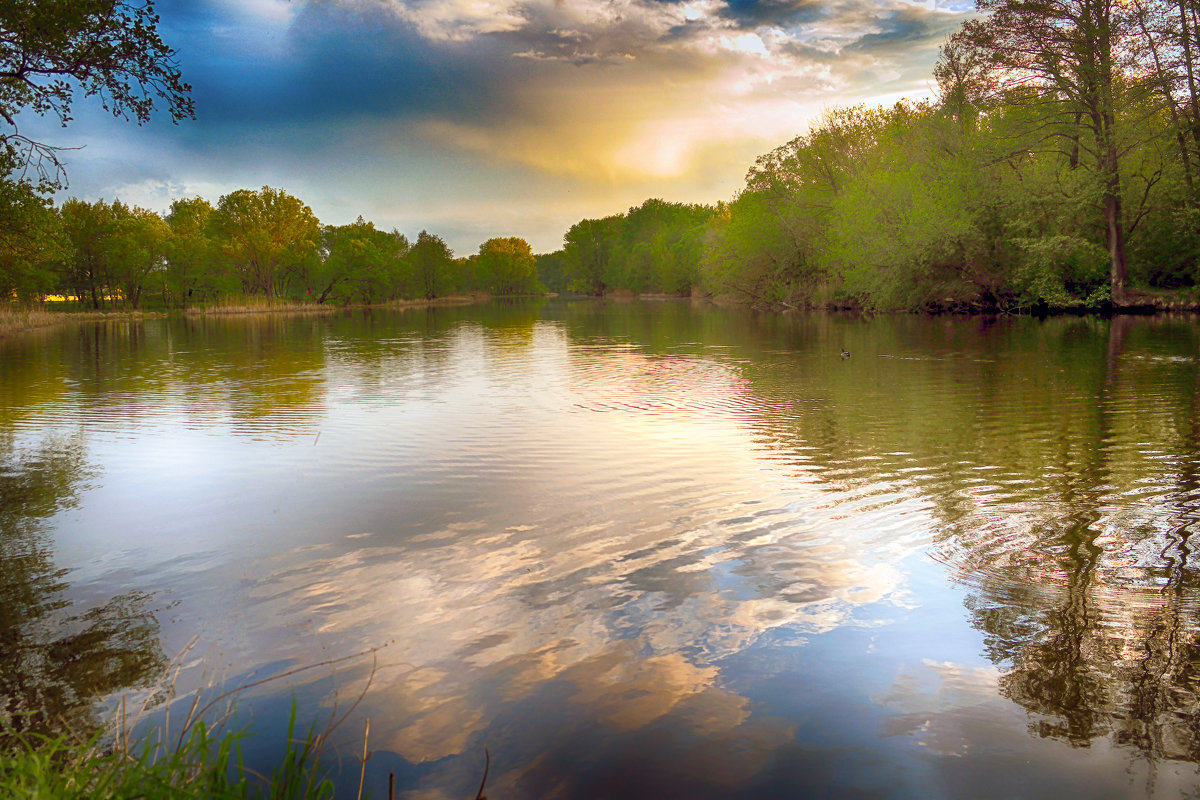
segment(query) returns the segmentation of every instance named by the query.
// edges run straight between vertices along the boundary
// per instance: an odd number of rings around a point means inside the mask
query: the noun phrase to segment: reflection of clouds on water
[[[697,667],[677,652],[641,659],[631,643],[623,641],[604,653],[565,672],[563,676],[578,688],[570,701],[591,707],[596,717],[621,730],[630,730],[642,727],[667,714],[683,699],[711,689],[719,671],[712,667]],[[745,719],[744,705],[740,704],[734,717],[728,720],[734,726]]]
[[[382,711],[373,733],[410,761],[430,761],[456,754],[495,717],[499,705],[523,701],[556,680],[572,685],[567,702],[587,707],[590,716],[620,730],[643,727],[668,714],[688,713],[702,735],[742,724],[749,712],[747,700],[722,688],[719,660],[752,646],[766,632],[785,629],[792,644],[841,627],[882,624],[882,617],[856,618],[856,608],[898,600],[904,577],[897,567],[850,557],[848,550],[803,531],[755,537],[733,544],[719,526],[678,532],[661,547],[633,532],[553,530],[542,524],[520,523],[496,532],[475,521],[411,537],[402,544],[359,547],[333,555],[333,545],[280,557],[280,568],[253,586],[254,618],[270,620],[276,630],[305,625],[345,649],[391,640],[384,662],[405,668],[381,670],[367,704]],[[377,545],[382,534],[347,541],[347,545]],[[302,661],[304,643],[279,638]],[[710,560],[715,548],[724,552],[723,564]]]
[[[998,694],[997,688],[1000,671],[992,666],[972,667],[949,662],[940,662],[924,659],[918,664],[905,665],[887,694],[876,700],[889,711],[884,724],[883,736],[910,736],[916,744],[932,753],[943,756],[964,756],[976,742],[993,742],[1000,738],[1011,737],[1020,730],[1021,712]],[[980,729],[984,726],[991,728],[985,732]]]

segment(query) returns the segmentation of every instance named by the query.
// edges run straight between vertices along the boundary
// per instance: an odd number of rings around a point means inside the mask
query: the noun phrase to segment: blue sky
[[[160,28],[193,91],[198,119],[173,126],[162,114],[142,128],[106,117],[93,103],[83,102],[66,130],[46,120],[32,128],[57,145],[84,147],[65,153],[70,184],[63,196],[121,200],[164,211],[173,198],[200,195],[213,202],[232,190],[272,185],[299,196],[327,223],[346,224],[360,215],[413,236],[423,228],[442,235],[458,255],[468,255],[491,236],[523,236],[540,252],[556,249],[573,221],[624,211],[648,198],[710,203],[733,198],[754,158],[797,135],[827,107],[929,96],[936,50],[970,11],[971,4],[888,0],[219,0],[159,0]]]

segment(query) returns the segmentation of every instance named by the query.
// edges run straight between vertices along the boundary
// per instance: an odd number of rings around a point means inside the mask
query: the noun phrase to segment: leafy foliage
[[[0,157],[19,170],[34,169],[43,183],[59,184],[64,176],[54,146],[22,136],[16,119],[22,111],[55,117],[65,126],[72,118],[72,107],[78,95],[98,98],[102,107],[118,117],[142,123],[148,121],[157,102],[165,102],[169,116],[176,121],[193,116],[194,107],[176,64],[174,51],[164,43],[157,31],[158,17],[152,0],[10,0],[0,5],[0,119],[6,127],[0,134]]]
[[[521,294],[532,293],[537,290],[537,262],[528,243],[520,237],[491,238],[481,245],[475,266],[476,279],[491,292],[498,294]]]
[[[238,190],[220,198],[210,223],[220,242],[221,252],[227,257],[242,280],[243,291],[260,292],[270,300],[288,279],[299,273],[305,260],[315,254],[320,234],[320,222],[305,203],[283,191],[264,186],[260,191]]]

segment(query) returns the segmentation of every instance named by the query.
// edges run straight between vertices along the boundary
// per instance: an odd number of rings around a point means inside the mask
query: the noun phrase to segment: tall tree
[[[610,257],[624,220],[623,214],[599,219],[585,219],[572,226],[565,234],[563,251],[568,273],[571,277],[570,288],[584,293],[599,295],[612,286],[609,268]]]
[[[1112,302],[1118,306],[1125,301],[1128,275],[1121,187],[1121,144],[1119,140],[1117,107],[1122,87],[1122,64],[1133,28],[1117,0],[977,0],[977,8],[989,16],[968,22],[950,40],[955,53],[973,52],[991,68],[1003,86],[1015,90],[1011,97],[1024,96],[1053,108],[1040,122],[1044,125],[1048,117],[1057,117],[1041,138],[1063,142],[1073,165],[1081,162],[1093,168],[1099,184],[1100,204],[1110,262],[1110,289]],[[1088,135],[1086,140],[1074,133],[1081,127]],[[1078,162],[1080,149],[1087,158]],[[941,72],[946,73],[945,52]]]
[[[495,294],[510,294],[529,293],[535,291],[537,279],[537,262],[527,241],[519,237],[491,238],[481,245],[476,264],[479,281]]]
[[[101,199],[93,203],[70,197],[60,208],[60,215],[66,236],[71,245],[66,264],[66,283],[74,294],[82,301],[89,301],[92,308],[97,309],[108,300],[112,280],[108,270],[111,262],[106,258],[106,239],[113,216],[112,207]]]
[[[264,186],[260,191],[240,190],[221,197],[212,218],[212,226],[219,246],[242,277],[244,290],[251,293],[261,292],[269,299],[273,299],[291,273],[297,270],[304,261],[315,253],[321,231],[320,222],[307,205],[283,191]]]
[[[426,298],[431,299],[439,296],[451,289],[451,272],[455,265],[453,253],[441,237],[422,230],[408,254],[408,258],[415,281]]]
[[[211,225],[214,208],[206,199],[197,197],[173,201],[165,218],[171,234],[168,246],[167,288],[181,307],[186,307],[193,302],[207,300],[232,291],[237,280],[231,276],[211,234]]]
[[[29,182],[0,181],[0,298],[18,297],[23,300],[38,299],[56,286],[59,277],[54,265],[66,256],[69,245],[65,240],[59,218],[46,199],[35,191]]]
[[[135,206],[131,207],[114,200],[112,207],[113,218],[106,228],[105,257],[109,265],[108,271],[116,285],[120,287],[123,301],[135,310],[140,307],[144,291],[156,277],[160,289],[165,278],[166,261],[171,231],[167,224],[157,213]]]
[[[339,296],[348,301],[358,301],[369,304],[389,297],[398,278],[399,261],[408,250],[407,239],[400,233],[377,230],[372,222],[366,221],[360,216],[355,222],[347,225],[325,227],[322,239],[323,258],[314,261],[306,274],[307,292],[319,303],[323,303],[332,296]]]

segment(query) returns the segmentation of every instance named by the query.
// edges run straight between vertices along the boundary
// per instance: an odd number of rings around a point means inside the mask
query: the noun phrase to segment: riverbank
[[[133,322],[176,315],[192,317],[254,315],[259,314],[303,314],[324,315],[369,308],[390,309],[467,305],[491,300],[491,295],[475,294],[426,299],[402,300],[379,304],[333,305],[309,303],[239,301],[231,303],[220,303],[181,310],[161,311],[86,311],[32,307],[0,306],[0,338],[74,322],[108,321],[115,322]]]
[[[181,315],[186,317],[239,316],[266,314],[295,314],[328,315],[352,310],[424,308],[466,305],[497,299],[486,292],[426,299],[398,300],[385,303],[337,305],[310,303],[278,302],[250,299],[170,311],[70,310],[0,306],[0,338],[74,322],[108,321],[127,322]],[[1128,291],[1124,304],[1093,307],[1010,307],[1001,305],[958,302],[953,298],[926,307],[917,313],[966,315],[979,314],[1023,314],[1046,315],[1066,314],[1161,313],[1200,313],[1200,292],[1194,289],[1167,290],[1133,289]],[[721,305],[747,306],[765,311],[864,311],[861,306],[844,303],[817,304],[798,302],[753,300],[742,297],[694,292],[690,297],[658,293],[636,294],[622,289],[602,295],[605,300],[623,302],[638,300],[701,300]],[[556,293],[549,293],[544,297],[556,297]]]
[[[792,312],[796,311],[952,315],[962,316],[1007,314],[1040,316],[1181,313],[1200,313],[1200,292],[1195,288],[1168,290],[1135,288],[1127,291],[1122,303],[1116,304],[1109,301],[1091,305],[1082,302],[1070,305],[1024,305],[951,297],[928,301],[916,310],[869,311],[863,304],[845,300],[837,302],[814,302],[796,298],[772,300],[721,295],[710,295],[706,299],[722,305],[741,305],[763,311]]]
[[[0,338],[72,322],[105,321],[135,321],[164,316],[165,313],[130,311],[79,311],[47,310],[39,308],[27,308],[0,306]]]

